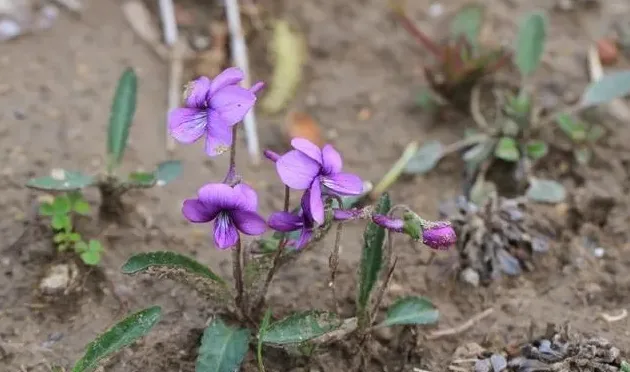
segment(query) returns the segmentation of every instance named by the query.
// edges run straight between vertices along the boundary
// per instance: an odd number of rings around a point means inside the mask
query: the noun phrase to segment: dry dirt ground
[[[122,317],[122,310],[136,310],[155,304],[163,306],[164,318],[148,337],[110,360],[107,371],[193,371],[196,341],[211,312],[198,297],[177,283],[122,276],[118,269],[131,253],[167,249],[194,256],[225,275],[229,274],[228,256],[211,248],[207,227],[189,226],[180,215],[180,203],[204,183],[223,178],[226,161],[204,159],[200,146],[178,147],[176,156],[184,162],[183,177],[166,187],[128,196],[139,209],[152,226],[140,228],[116,228],[104,241],[106,252],[101,266],[107,282],[93,273],[86,277],[86,294],[60,300],[39,298],[35,288],[47,264],[49,243],[32,232],[18,245],[12,244],[22,235],[30,216],[35,193],[22,187],[29,177],[45,174],[52,167],[97,171],[103,164],[105,130],[112,92],[119,74],[128,65],[136,68],[140,82],[137,114],[124,164],[127,169],[148,168],[163,159],[162,129],[166,104],[167,66],[160,62],[129,28],[117,2],[91,0],[79,20],[64,14],[51,30],[0,45],[0,194],[2,254],[0,258],[0,371],[48,371],[48,365],[71,366],[91,339]],[[544,330],[547,323],[571,322],[574,331],[605,337],[626,352],[630,349],[629,317],[610,324],[599,315],[603,312],[615,315],[630,305],[630,246],[628,242],[628,130],[621,125],[607,143],[615,157],[576,174],[556,171],[553,161],[541,170],[558,176],[575,196],[559,207],[534,207],[564,228],[547,255],[535,261],[535,270],[515,279],[499,279],[486,288],[473,288],[441,276],[425,275],[426,247],[401,244],[396,248],[401,260],[385,303],[402,294],[430,296],[442,313],[437,329],[454,327],[490,307],[493,313],[463,333],[424,341],[421,333],[416,346],[404,351],[397,331],[378,335],[379,355],[386,367],[375,363],[370,370],[446,371],[456,347],[473,342],[493,351],[521,343]],[[424,82],[420,67],[429,58],[388,14],[385,0],[326,1],[277,1],[272,8],[298,25],[307,36],[310,53],[306,78],[293,104],[317,117],[330,141],[345,155],[345,168],[376,181],[397,158],[409,139],[453,141],[459,130],[445,122],[435,123],[413,108],[414,93]],[[583,59],[588,41],[604,33],[607,19],[630,16],[630,5],[621,1],[602,1],[601,10],[555,12],[551,1],[489,0],[493,33],[509,41],[515,33],[519,15],[538,6],[549,10],[551,27],[546,62],[537,79],[556,86],[563,97],[578,96],[587,80]],[[332,305],[326,286],[328,242],[279,275],[270,292],[270,302],[279,315],[293,310]],[[436,217],[439,203],[461,193],[460,163],[444,162],[435,173],[399,182],[391,191],[395,202],[406,203],[428,218]],[[268,163],[252,169],[242,155],[237,160],[244,178],[260,192],[262,213],[281,209],[282,197],[273,168]],[[343,242],[340,283],[349,302],[353,299],[362,225],[346,232]],[[345,356],[332,350],[310,366],[285,360],[268,361],[271,370],[347,371]],[[430,33],[438,32],[440,20],[428,17],[429,0],[409,1],[410,16]],[[276,126],[283,118],[263,117],[260,121],[260,135],[265,146],[277,146]],[[606,253],[598,259],[580,243],[585,235],[597,237]],[[269,64],[264,53],[251,55],[254,69]],[[441,2],[448,11],[464,2],[445,0]],[[357,114],[367,107],[372,116],[360,121]],[[98,195],[88,191],[87,198],[96,206]],[[87,230],[102,234],[104,225]]]

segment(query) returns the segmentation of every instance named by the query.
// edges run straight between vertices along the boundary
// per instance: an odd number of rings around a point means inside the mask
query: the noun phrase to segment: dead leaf
[[[292,111],[288,113],[285,122],[285,132],[289,140],[296,137],[299,137],[307,139],[320,147],[324,145],[321,128],[314,118],[305,112]]]

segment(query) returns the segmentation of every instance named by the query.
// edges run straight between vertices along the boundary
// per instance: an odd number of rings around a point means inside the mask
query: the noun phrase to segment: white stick
[[[164,41],[170,49],[169,64],[169,82],[167,100],[168,98],[168,110],[166,116],[166,128],[168,125],[168,112],[179,105],[179,89],[181,88],[182,70],[183,69],[182,62],[181,48],[178,48],[178,31],[175,18],[173,0],[159,0],[159,6],[163,29]],[[167,131],[165,135],[166,143],[166,149],[168,155],[175,150],[175,141],[169,136]]]
[[[231,41],[232,61],[244,72],[245,78],[245,86],[250,87],[251,85],[248,62],[247,49],[241,25],[239,4],[237,0],[225,0],[226,10],[226,16],[229,30],[231,37]],[[256,121],[253,108],[247,114],[244,119],[244,126],[247,145],[249,155],[253,164],[256,165],[260,162],[260,152],[258,140]]]

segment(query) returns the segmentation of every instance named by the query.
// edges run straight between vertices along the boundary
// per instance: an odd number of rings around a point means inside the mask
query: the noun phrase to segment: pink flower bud
[[[448,248],[456,243],[457,239],[455,232],[450,223],[446,222],[433,222],[431,223],[427,223],[423,228],[423,243],[433,249],[440,250],[447,250]]]

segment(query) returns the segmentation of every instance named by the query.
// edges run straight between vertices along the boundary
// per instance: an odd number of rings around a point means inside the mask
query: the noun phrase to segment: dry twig
[[[474,316],[465,322],[455,327],[447,329],[440,330],[433,332],[427,336],[427,340],[432,340],[446,336],[455,335],[466,331],[472,327],[477,323],[488,316],[492,314],[494,310],[493,308],[489,308],[484,311]]]

